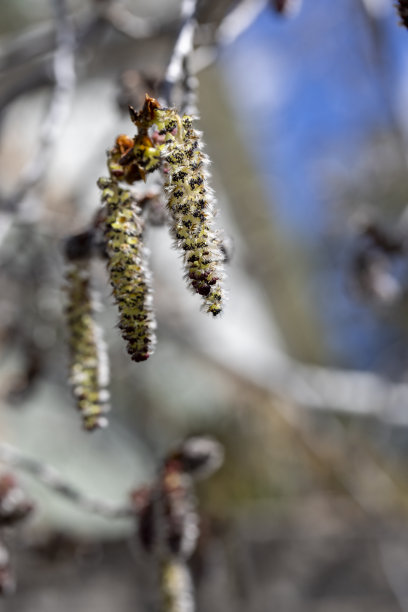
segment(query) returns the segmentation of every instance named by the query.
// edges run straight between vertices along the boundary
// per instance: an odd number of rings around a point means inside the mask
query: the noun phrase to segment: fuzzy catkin
[[[66,282],[67,301],[66,312],[68,332],[68,340],[70,352],[70,372],[69,379],[78,408],[82,415],[84,428],[90,431],[107,425],[106,413],[109,409],[108,403],[109,395],[107,388],[109,380],[109,370],[106,349],[101,330],[94,320],[94,307],[90,287],[89,261],[81,259],[70,263],[66,275]]]
[[[214,227],[214,212],[213,193],[208,184],[208,156],[202,151],[201,134],[194,130],[192,117],[186,115],[181,118],[173,109],[155,109],[154,120],[161,134],[166,136],[162,154],[167,166],[165,174],[165,188],[167,195],[167,206],[172,218],[172,233],[178,246],[183,252],[183,260],[187,281],[192,290],[202,296],[205,310],[215,316],[221,312],[223,307],[223,291],[222,287],[223,273],[223,256],[218,235]]]
[[[150,276],[146,261],[147,253],[142,241],[143,225],[139,208],[128,190],[122,188],[112,179],[100,179],[98,185],[102,191],[102,200],[107,210],[105,225],[105,235],[111,284],[120,315],[119,326],[123,337],[127,343],[127,350],[133,360],[137,362],[146,360],[154,351],[156,342],[155,331],[156,326],[152,306],[152,294]]]

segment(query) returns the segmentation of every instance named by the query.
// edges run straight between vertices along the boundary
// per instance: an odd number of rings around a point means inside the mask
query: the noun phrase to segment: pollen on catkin
[[[99,179],[98,185],[102,192],[102,201],[106,207],[105,235],[108,260],[108,267],[114,297],[118,306],[120,315],[119,326],[123,337],[127,343],[127,350],[133,360],[137,362],[146,360],[154,351],[156,342],[155,331],[156,326],[152,305],[152,295],[150,275],[147,265],[147,252],[142,242],[143,224],[140,214],[140,209],[129,191],[120,187],[114,179]]]
[[[165,188],[167,196],[167,206],[172,218],[172,231],[177,247],[183,251],[183,260],[187,281],[192,290],[202,296],[205,310],[215,316],[221,312],[223,307],[223,256],[219,237],[214,225],[214,195],[208,184],[208,157],[202,150],[201,133],[193,129],[193,118],[185,114],[182,119],[174,109],[154,109],[154,121],[159,131],[166,139],[161,153],[165,164]]]
[[[401,20],[400,24],[408,28],[408,0],[399,0],[395,5],[399,14]]]
[[[94,305],[90,288],[90,280],[89,261],[85,259],[79,259],[69,263],[66,278],[66,287],[67,299],[66,312],[68,332],[68,340],[70,352],[70,371],[69,380],[79,409],[82,415],[84,428],[90,431],[107,425],[107,420],[105,415],[109,409],[108,403],[109,395],[107,388],[109,380],[109,370],[106,349],[101,330],[94,320]]]

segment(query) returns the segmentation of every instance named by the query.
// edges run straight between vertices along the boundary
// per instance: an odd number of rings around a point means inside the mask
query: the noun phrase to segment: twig
[[[42,24],[35,28],[31,28],[19,34],[13,36],[13,38],[6,42],[0,50],[0,72],[8,71],[27,62],[32,60],[37,57],[50,52],[55,47],[55,35],[50,26]]]
[[[122,2],[116,0],[107,2],[105,7],[100,10],[100,14],[109,22],[112,27],[129,38],[135,40],[142,40],[148,38],[152,38],[171,31],[175,29],[177,21],[172,19],[161,22],[157,20],[140,18],[130,12]]]
[[[218,59],[222,48],[233,43],[242,33],[250,27],[268,5],[268,0],[243,0],[229,13],[226,16],[220,24],[216,32],[214,45],[210,45],[197,48],[192,55],[191,60],[191,72],[196,75],[215,63]]]
[[[217,32],[217,40],[218,46],[230,44],[234,41],[258,18],[261,13],[268,5],[268,0],[244,0],[236,6],[236,8],[227,15],[220,25]]]
[[[189,115],[197,115],[197,94],[198,80],[191,70],[191,54],[184,58],[183,67],[183,72],[184,76],[182,84],[183,90],[183,99],[181,105],[181,113]]]
[[[198,0],[183,0],[181,12],[182,23],[166,70],[164,79],[161,85],[161,97],[166,105],[171,105],[172,101],[172,93],[174,86],[183,79],[183,70],[185,59],[193,52],[194,39],[194,35],[196,27],[196,13],[198,4]]]
[[[83,510],[106,518],[117,519],[134,517],[134,510],[131,506],[121,505],[120,506],[106,501],[92,499],[79,491],[64,479],[54,468],[50,467],[35,459],[25,456],[18,449],[4,443],[0,445],[0,461],[10,466],[21,470],[35,477],[47,487],[75,504]]]
[[[73,29],[69,21],[65,4],[65,0],[53,0],[57,30],[56,34],[57,44],[53,66],[55,85],[47,114],[43,125],[37,154],[29,163],[25,169],[19,186],[13,195],[6,199],[2,209],[15,213],[17,207],[31,188],[41,180],[45,172],[51,151],[65,125],[70,109],[71,96],[75,82],[74,55],[75,38]]]

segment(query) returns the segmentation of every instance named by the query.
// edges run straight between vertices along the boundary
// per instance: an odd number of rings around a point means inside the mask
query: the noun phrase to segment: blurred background
[[[53,14],[60,1],[2,0],[0,12],[0,440],[53,467],[80,490],[97,498],[122,502],[130,491],[153,479],[161,457],[176,443],[191,434],[211,434],[225,446],[224,467],[198,489],[202,534],[192,564],[200,612],[215,609],[258,612],[394,612],[408,610],[408,139],[408,32],[400,26],[392,0],[307,0],[303,2],[206,0],[201,6],[193,65],[198,78],[198,108],[218,202],[218,221],[230,238],[232,254],[226,281],[229,299],[222,317],[213,320],[200,311],[199,299],[185,289],[181,262],[165,227],[150,227],[148,235],[159,341],[155,355],[144,364],[131,363],[116,327],[117,316],[103,262],[94,262],[94,283],[101,297],[100,322],[106,334],[111,362],[112,409],[109,428],[90,435],[83,431],[67,382],[63,244],[67,236],[84,230],[100,205],[96,179],[106,174],[106,151],[119,133],[134,133],[126,111],[129,100],[137,106],[163,75],[178,30],[180,5],[176,0],[67,1],[69,17],[64,29]],[[154,610],[152,562],[137,546],[132,521],[107,521],[81,511],[21,472],[19,482],[36,502],[36,514],[18,531],[8,534],[18,584],[16,594],[0,602],[0,609],[14,612]]]

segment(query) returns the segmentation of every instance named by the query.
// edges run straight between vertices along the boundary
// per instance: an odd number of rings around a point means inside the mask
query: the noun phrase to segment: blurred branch
[[[408,415],[406,409],[408,402],[408,383],[394,383],[369,372],[335,369],[303,364],[282,354],[279,358],[270,363],[261,373],[251,372],[251,380],[273,393],[277,393],[293,401],[300,406],[306,407],[318,410],[331,411],[362,416],[375,417],[389,424],[408,426]]]
[[[78,23],[74,24],[75,41],[76,47],[81,46],[95,26],[107,24],[122,34],[134,40],[140,40],[157,36],[175,29],[176,21],[172,19],[161,22],[139,18],[128,11],[126,7],[119,1],[114,2],[110,0],[106,2],[95,2],[97,8],[89,12],[83,20]],[[4,43],[0,51],[0,73],[12,70],[38,57],[46,55],[54,51],[58,43],[53,26],[43,24],[37,27],[28,29],[17,35],[11,40]]]
[[[133,517],[134,515],[134,510],[130,505],[119,506],[104,500],[96,500],[91,498],[77,490],[77,488],[68,483],[56,470],[36,460],[23,455],[20,451],[7,444],[0,444],[0,461],[11,467],[19,469],[33,476],[48,488],[75,504],[83,510],[107,518],[115,519]]]
[[[227,15],[218,28],[217,37],[218,46],[230,44],[238,38],[244,31],[248,29],[261,13],[268,5],[268,0],[243,0]]]
[[[185,65],[185,61],[191,54],[193,50],[195,29],[197,24],[196,19],[198,0],[183,0],[181,10],[182,23],[165,73],[164,79],[161,85],[161,96],[164,100],[164,105],[171,105],[173,87],[183,79],[183,69]]]
[[[74,54],[75,39],[73,29],[68,18],[65,0],[53,0],[55,14],[57,47],[54,57],[53,67],[55,84],[48,111],[43,124],[37,153],[23,171],[21,182],[13,195],[6,199],[3,197],[3,205],[1,209],[16,212],[15,208],[23,199],[29,190],[41,180],[45,172],[53,146],[55,145],[65,125],[70,109],[71,96],[75,83]]]
[[[304,364],[292,358],[274,347],[273,353],[263,359],[261,368],[259,361],[249,359],[245,345],[240,353],[236,345],[211,334],[208,327],[201,332],[194,326],[182,329],[178,321],[174,326],[168,323],[168,331],[180,342],[186,345],[194,352],[207,359],[212,364],[247,383],[267,392],[289,400],[299,406],[316,410],[329,411],[365,417],[375,417],[391,425],[408,426],[408,384],[391,382],[373,373],[360,371],[338,369]]]
[[[389,125],[395,139],[395,144],[406,167],[408,165],[407,144],[407,135],[402,116],[398,111],[398,104],[396,100],[396,78],[392,42],[389,38],[388,30],[384,16],[388,7],[386,1],[359,0],[357,5],[364,20],[366,29],[370,39],[370,47],[367,56],[367,63],[374,78],[374,82],[377,87],[378,95],[387,113]]]
[[[158,36],[175,28],[177,21],[172,19],[161,22],[156,19],[152,20],[139,17],[130,12],[124,4],[119,0],[114,1],[109,0],[95,3],[101,6],[99,10],[102,17],[115,29],[129,38],[138,40]]]
[[[187,114],[195,111],[195,95],[196,83],[194,76],[217,61],[221,48],[235,41],[259,16],[268,5],[268,0],[244,0],[238,3],[222,20],[215,34],[215,44],[211,46],[200,47],[194,51],[194,35],[197,24],[196,16],[198,5],[198,0],[184,0],[182,7],[182,23],[161,87],[161,95],[165,103],[170,105],[173,87],[178,83],[182,82],[185,100],[183,105]]]
[[[0,72],[8,71],[37,57],[50,52],[55,47],[56,39],[54,29],[48,25],[41,24],[39,27],[32,28],[14,36],[11,40],[4,44],[0,50]]]
[[[234,42],[244,31],[250,27],[268,5],[268,0],[244,0],[237,4],[234,9],[227,14],[220,24],[215,35],[215,44],[211,46],[203,46],[196,49],[192,55],[192,70],[193,74],[197,74],[210,66],[218,60],[219,54],[222,48]]]

